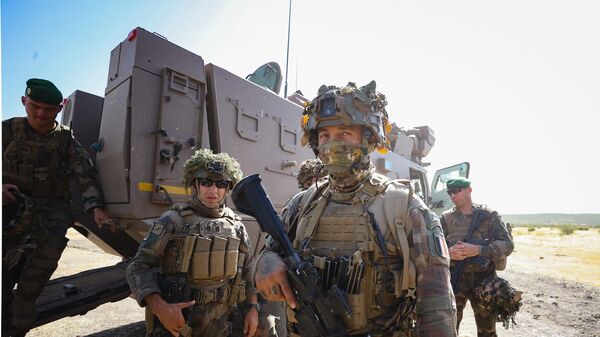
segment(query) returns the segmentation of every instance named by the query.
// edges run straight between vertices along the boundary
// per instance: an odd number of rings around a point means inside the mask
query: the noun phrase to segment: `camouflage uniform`
[[[388,130],[387,114],[383,108],[386,104],[385,97],[375,91],[375,82],[357,89],[352,82],[342,88],[322,86],[318,97],[306,108],[303,123],[305,131],[304,144],[309,143],[326,167],[329,177],[291,199],[284,209],[282,217],[296,248],[305,259],[310,259],[322,274],[322,283],[327,290],[334,283],[344,290],[353,315],[343,318],[347,335],[394,336],[456,336],[454,298],[450,286],[448,252],[438,217],[428,209],[421,199],[413,195],[408,181],[392,180],[375,172],[368,155],[377,146],[383,148],[385,144],[384,128]],[[322,125],[340,125],[340,119],[343,125],[356,124],[364,126],[362,146],[356,148],[344,142],[332,140],[317,146],[317,129]],[[288,310],[288,320],[293,323],[295,319],[293,310]],[[340,273],[340,266],[348,266],[348,272]],[[353,162],[339,164],[346,159]],[[278,251],[274,244],[270,249]],[[318,118],[314,119],[314,114],[320,114]]]
[[[65,236],[67,229],[72,223],[70,206],[69,179],[73,178],[77,183],[82,194],[85,210],[90,211],[94,208],[103,206],[103,198],[97,177],[97,173],[87,153],[72,135],[69,128],[57,123],[53,130],[45,134],[40,134],[34,131],[25,118],[13,118],[2,122],[3,168],[3,184],[13,184],[18,186],[21,193],[28,196],[28,207],[11,228],[3,228],[3,306],[11,302],[11,291],[16,283],[19,283],[13,295],[16,302],[33,303],[57,267],[58,261],[68,240]],[[22,261],[9,271],[16,261],[8,263],[9,256],[12,260],[25,245],[31,252],[27,261]]]
[[[481,205],[473,204],[473,210],[483,210],[485,214],[480,221],[480,225],[474,232],[470,242],[482,246],[480,256],[487,258],[489,263],[483,265],[474,263],[466,263],[464,272],[458,286],[459,291],[455,294],[457,307],[457,320],[458,326],[462,319],[463,310],[468,300],[472,303],[479,337],[496,336],[496,323],[497,315],[479,303],[476,289],[484,279],[495,278],[495,270],[503,270],[506,265],[506,257],[512,253],[514,247],[512,237],[498,213]],[[445,235],[447,244],[450,248],[459,241],[465,241],[472,218],[472,214],[463,214],[455,207],[443,213],[441,217],[441,222]],[[450,268],[454,268],[456,261],[452,260]]]
[[[141,307],[146,305],[144,297],[157,292],[168,303],[186,302],[195,299],[195,305],[183,311],[186,322],[192,330],[192,336],[220,336],[241,335],[240,323],[231,324],[235,321],[244,320],[237,305],[244,301],[247,294],[255,294],[251,271],[252,260],[249,237],[240,217],[222,203],[217,209],[207,207],[194,196],[190,203],[177,204],[155,221],[152,227],[140,245],[138,252],[127,269],[127,279],[134,297]],[[152,317],[148,325],[148,336],[171,336],[156,317]],[[189,186],[190,179],[186,178]]]

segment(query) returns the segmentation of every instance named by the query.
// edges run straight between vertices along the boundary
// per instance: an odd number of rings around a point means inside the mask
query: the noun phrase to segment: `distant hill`
[[[574,214],[552,213],[542,213],[538,214],[502,214],[503,221],[516,225],[525,225],[529,224],[534,225],[549,225],[566,224],[585,225],[600,226],[600,214]]]

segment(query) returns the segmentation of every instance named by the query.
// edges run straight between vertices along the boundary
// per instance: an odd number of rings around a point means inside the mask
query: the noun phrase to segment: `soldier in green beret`
[[[213,154],[211,150],[201,148],[184,164],[184,179],[186,186],[192,188],[192,197],[189,203],[177,204],[158,218],[140,245],[138,252],[127,269],[127,279],[134,297],[141,306],[147,306],[147,336],[238,336],[242,327],[246,336],[254,336],[258,323],[258,305],[250,270],[253,259],[248,235],[240,217],[224,204],[226,196],[243,175],[237,161],[225,153]],[[244,308],[248,309],[242,324],[241,318],[236,322],[238,313]]]
[[[479,337],[490,337],[497,336],[495,327],[498,316],[489,305],[482,305],[481,300],[476,294],[478,288],[483,281],[497,278],[495,270],[503,270],[506,265],[506,257],[512,253],[514,247],[512,237],[508,229],[497,212],[482,205],[473,203],[471,196],[472,191],[471,182],[466,178],[460,177],[446,181],[447,192],[455,206],[441,215],[441,222],[450,254],[451,262],[450,266],[453,282],[457,307],[457,327],[460,323],[467,300],[471,302],[475,317]],[[462,275],[457,276],[458,264],[461,260],[464,265]],[[473,235],[468,235],[470,226]]]
[[[86,211],[92,213],[98,226],[111,225],[112,231],[116,230],[116,225],[104,210],[103,197],[95,168],[87,153],[73,136],[70,129],[55,120],[62,107],[62,94],[52,82],[42,79],[31,79],[26,82],[25,95],[20,98],[28,116],[11,118],[2,122],[3,176],[2,189],[3,209],[15,208],[18,203],[26,203],[27,207],[22,207],[19,217],[3,224],[3,308],[12,313],[11,325],[24,328],[36,320],[35,301],[57,267],[57,263],[67,243],[66,232],[72,221],[70,208],[68,203],[70,199],[69,180],[74,179],[78,184]],[[30,254],[22,254],[24,246],[28,247]]]

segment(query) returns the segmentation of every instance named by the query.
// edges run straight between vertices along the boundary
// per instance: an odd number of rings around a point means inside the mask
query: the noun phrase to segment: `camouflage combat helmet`
[[[390,146],[386,136],[392,130],[385,107],[387,103],[386,96],[376,91],[376,81],[371,81],[367,85],[357,88],[355,83],[349,82],[345,87],[321,86],[316,97],[305,107],[302,122],[303,133],[302,142],[303,146],[309,145],[315,152],[318,146],[317,129],[323,126],[343,125],[347,126],[354,125],[360,125],[364,126],[362,146],[369,153],[377,148],[383,151]]]
[[[491,313],[495,316],[498,322],[502,322],[504,327],[508,329],[511,323],[515,325],[514,317],[522,305],[522,292],[514,289],[505,279],[492,275],[482,279],[480,283],[475,287],[474,291],[475,297],[474,306]]]
[[[239,164],[234,158],[225,153],[219,153],[215,154],[209,149],[199,149],[184,163],[184,172],[183,176],[186,187],[192,186],[195,179],[202,178],[221,179],[231,181],[232,185],[231,188],[240,181],[243,175]]]
[[[303,188],[306,183],[316,177],[320,178],[327,175],[327,171],[324,168],[323,164],[320,159],[309,159],[304,161],[300,164],[299,171],[297,176],[298,186],[299,188]]]

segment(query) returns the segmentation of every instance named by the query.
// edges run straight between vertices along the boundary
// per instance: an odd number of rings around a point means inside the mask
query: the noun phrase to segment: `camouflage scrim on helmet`
[[[209,149],[200,149],[195,152],[190,159],[188,159],[184,165],[184,182],[186,186],[192,186],[194,179],[207,177],[208,178],[222,179],[231,181],[233,185],[240,181],[243,175],[238,161],[226,153],[214,153]]]
[[[474,290],[474,294],[476,299],[473,310],[480,309],[493,314],[496,318],[498,322],[502,322],[503,325],[507,330],[511,324],[516,325],[514,318],[522,305],[522,292],[517,290],[510,285],[508,281],[495,275],[484,277]]]
[[[358,88],[355,83],[349,82],[345,87],[328,86],[322,85],[318,92],[318,96],[306,105],[301,123],[304,133],[302,139],[302,146],[308,145],[315,150],[318,146],[317,135],[317,128],[325,126],[342,125],[346,126],[355,125],[361,125],[365,127],[363,135],[363,145],[367,147],[369,152],[376,148],[383,150],[390,147],[387,135],[391,130],[391,126],[385,106],[387,105],[387,100],[384,94],[376,91],[376,82],[372,81],[366,85]]]
[[[327,175],[327,171],[325,169],[321,160],[317,158],[318,159],[309,159],[304,161],[300,164],[299,171],[297,176],[298,186],[300,188],[304,188],[304,185],[310,182],[315,178],[318,179]]]

